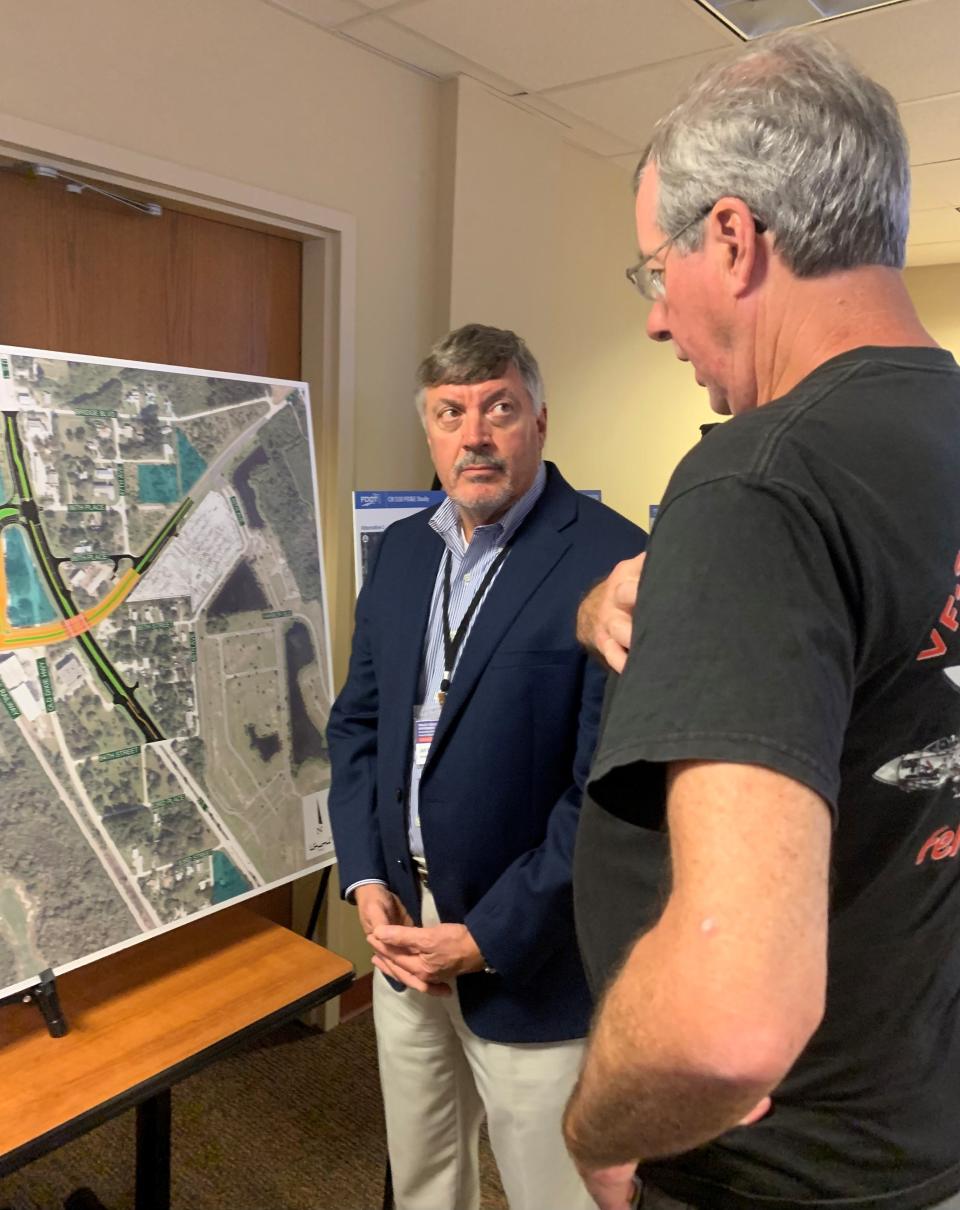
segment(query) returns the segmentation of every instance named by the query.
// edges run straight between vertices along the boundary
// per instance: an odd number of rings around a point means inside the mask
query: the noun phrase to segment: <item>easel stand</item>
[[[0,999],[0,1008],[9,1004],[36,1004],[42,1014],[51,1038],[62,1038],[68,1033],[69,1027],[61,1008],[55,977],[52,969],[48,968],[39,975],[37,984]]]
[[[320,914],[325,900],[332,867],[328,865],[322,870],[318,887],[305,935],[308,940],[313,940],[318,926]]]

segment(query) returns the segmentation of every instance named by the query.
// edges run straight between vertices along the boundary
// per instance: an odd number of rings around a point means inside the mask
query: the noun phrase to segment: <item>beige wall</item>
[[[358,486],[423,479],[428,473],[419,427],[408,405],[411,378],[420,352],[435,332],[438,264],[434,240],[439,128],[439,86],[432,81],[365,52],[259,0],[82,0],[44,0],[40,3],[0,0],[0,20],[8,53],[0,80],[0,112],[350,213],[358,220],[356,473]]]
[[[515,328],[528,340],[544,371],[549,411],[547,453],[576,487],[601,487],[607,502],[647,527],[648,505],[659,500],[675,463],[699,437],[698,424],[714,420],[688,366],[677,363],[670,349],[650,343],[644,333],[646,306],[624,281],[624,268],[637,257],[629,173],[564,142],[558,125],[524,110],[467,78],[459,85],[451,272],[451,325],[473,320]]]
[[[937,341],[960,358],[960,264],[912,268],[906,271],[906,283],[920,316],[921,320]]]

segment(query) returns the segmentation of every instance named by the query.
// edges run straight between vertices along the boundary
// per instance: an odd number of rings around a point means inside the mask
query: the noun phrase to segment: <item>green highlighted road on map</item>
[[[8,442],[20,483],[20,490],[24,497],[28,499],[32,498],[29,484],[20,455],[20,442],[13,417],[7,416],[7,422]]]
[[[0,510],[0,521],[12,517],[17,517],[20,515],[20,511],[18,507],[2,507]]]
[[[126,687],[116,676],[109,664],[103,659],[97,646],[87,633],[79,635],[79,641],[89,655],[106,677],[109,683],[122,698],[130,701],[130,696]]]
[[[41,560],[48,584],[56,595],[65,617],[72,617],[78,612],[76,608],[66,595],[59,577],[52,566],[49,557],[49,549],[39,524],[31,520],[27,521],[34,550]]]
[[[136,572],[142,576],[149,565],[159,552],[159,548],[164,545],[175,529],[192,506],[193,502],[188,496],[160,532],[146,552],[135,566]]]
[[[49,590],[54,594],[67,625],[67,632],[75,638],[101,678],[114,694],[116,703],[124,707],[148,742],[163,740],[164,736],[136,699],[134,692],[125,685],[91,634],[85,630],[74,630],[78,621],[87,624],[61,581],[56,565],[57,561],[51,550],[40,520],[40,510],[34,500],[15,414],[6,413],[6,442],[15,470],[21,500],[19,512],[27,528],[34,555],[39,563]],[[145,567],[158,553],[192,503],[187,499],[163,529],[140,563]],[[59,627],[49,635],[34,629],[24,636],[24,646],[36,645],[49,637],[50,641],[58,641],[64,637],[63,628]],[[17,646],[17,637],[15,630],[5,637],[4,646]],[[3,702],[9,713],[9,706]]]

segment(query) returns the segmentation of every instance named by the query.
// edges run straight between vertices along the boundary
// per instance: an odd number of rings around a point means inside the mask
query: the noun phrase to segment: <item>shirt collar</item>
[[[546,465],[541,460],[532,485],[507,511],[498,521],[485,525],[478,525],[473,534],[492,532],[501,544],[511,540],[544,491],[546,478]],[[458,511],[453,501],[447,496],[429,521],[430,526],[444,541],[448,548],[458,554],[463,553],[465,546],[462,535]]]

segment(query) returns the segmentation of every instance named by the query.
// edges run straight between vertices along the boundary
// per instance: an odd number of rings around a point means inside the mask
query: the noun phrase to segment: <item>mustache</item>
[[[500,471],[506,471],[506,461],[490,454],[468,451],[454,465],[454,472],[458,474],[465,469],[473,467],[482,467]]]

